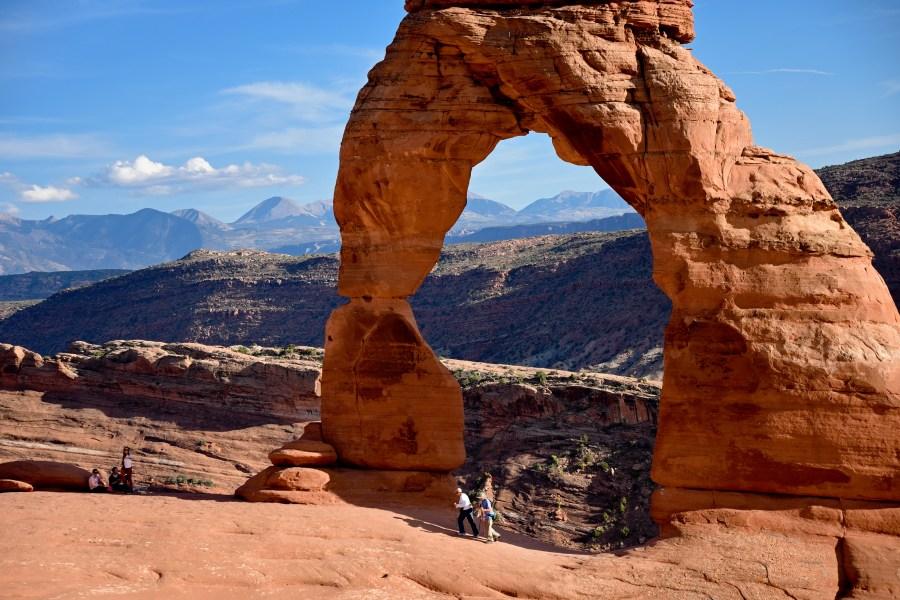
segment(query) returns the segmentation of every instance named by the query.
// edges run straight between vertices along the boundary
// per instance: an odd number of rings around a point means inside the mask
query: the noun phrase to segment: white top
[[[456,507],[465,510],[473,507],[472,506],[469,498],[466,493],[461,493],[456,504]]]
[[[128,469],[132,468],[133,462],[132,464],[132,459],[130,455],[126,455],[123,459],[123,467],[127,469]]]
[[[92,474],[88,481],[89,489],[93,490],[101,485],[101,479],[100,475],[96,474]]]

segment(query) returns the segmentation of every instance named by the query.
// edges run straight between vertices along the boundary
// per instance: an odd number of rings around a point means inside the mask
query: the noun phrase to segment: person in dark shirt
[[[110,474],[109,481],[110,488],[115,492],[128,492],[128,487],[121,472],[119,471],[118,467],[113,467]]]

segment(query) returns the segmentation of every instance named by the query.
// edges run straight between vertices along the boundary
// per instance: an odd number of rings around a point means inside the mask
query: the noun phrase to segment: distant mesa
[[[658,378],[662,368],[662,335],[670,303],[652,283],[649,246],[645,232],[583,233],[501,241],[482,245],[452,245],[445,248],[442,259],[413,301],[424,334],[444,356],[469,360],[570,369],[590,368],[614,373]],[[83,288],[60,293],[0,321],[0,339],[47,354],[64,350],[72,340],[145,339],[151,337],[166,341],[195,341],[213,344],[322,345],[324,326],[328,313],[342,302],[336,292],[339,260],[334,256],[293,257],[259,251],[203,251],[196,251],[179,260],[144,269]],[[475,310],[488,318],[472,319]]]

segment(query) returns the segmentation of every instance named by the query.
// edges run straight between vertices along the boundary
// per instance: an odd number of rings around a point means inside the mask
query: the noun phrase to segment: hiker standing
[[[122,477],[124,485],[129,492],[133,491],[134,487],[133,480],[133,460],[131,454],[131,450],[128,446],[123,449],[122,464]]]
[[[500,536],[493,528],[493,522],[496,516],[490,499],[484,494],[480,494],[476,496],[476,514],[478,518],[482,529],[485,533],[485,536],[488,543],[494,542]]]
[[[458,522],[459,536],[465,536],[464,521],[468,521],[472,530],[474,537],[477,537],[479,533],[477,526],[472,516],[474,508],[467,494],[464,493],[461,488],[456,488],[457,500],[455,507],[459,509]]]

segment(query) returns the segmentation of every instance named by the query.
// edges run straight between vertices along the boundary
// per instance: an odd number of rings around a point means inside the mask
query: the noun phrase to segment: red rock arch
[[[882,279],[872,268],[870,251],[846,223],[814,172],[791,158],[754,146],[749,126],[731,91],[681,45],[694,37],[689,0],[596,0],[592,1],[410,0],[396,38],[360,93],[344,137],[334,205],[343,240],[339,291],[351,301],[334,312],[327,327],[322,413],[324,434],[345,462],[382,469],[452,470],[464,461],[462,404],[459,388],[422,339],[407,301],[436,262],[446,233],[463,210],[471,171],[501,140],[531,131],[548,132],[561,159],[592,167],[645,218],[652,243],[655,281],[674,303],[665,341],[665,375],[653,477],[665,487],[896,500],[900,494],[900,318]]]

